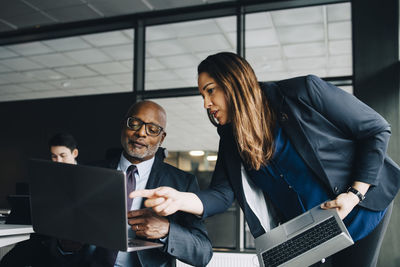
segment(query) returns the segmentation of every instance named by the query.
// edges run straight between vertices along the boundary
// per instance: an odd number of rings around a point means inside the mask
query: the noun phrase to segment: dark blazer
[[[165,247],[158,249],[151,249],[139,251],[137,253],[142,266],[175,266],[176,259],[195,266],[205,266],[210,260],[212,256],[212,246],[207,234],[206,229],[201,219],[191,214],[178,212],[168,217],[170,224],[168,237]],[[180,191],[195,192],[199,190],[198,184],[195,176],[183,171],[163,162],[164,157],[162,148],[160,148],[156,155],[146,187],[148,190],[162,186],[168,186],[176,189]],[[113,267],[117,256],[118,251],[113,251],[108,249],[97,247],[94,253],[92,266],[106,266]],[[119,158],[105,164],[99,164],[105,167],[116,169],[118,165]]]
[[[394,198],[400,188],[400,168],[385,154],[390,136],[390,125],[376,112],[353,96],[315,76],[310,75],[281,81],[274,83],[262,83],[261,87],[266,96],[267,100],[282,128],[306,164],[315,174],[325,187],[332,199],[346,191],[353,181],[361,181],[372,185],[366,195],[366,199],[359,205],[372,210],[384,210]],[[241,160],[232,130],[232,126],[229,124],[217,127],[220,138],[218,158],[212,180],[208,190],[197,193],[204,206],[204,218],[225,210],[230,206],[234,198],[238,200],[254,237],[258,237],[265,232],[258,219],[245,201],[240,172]]]

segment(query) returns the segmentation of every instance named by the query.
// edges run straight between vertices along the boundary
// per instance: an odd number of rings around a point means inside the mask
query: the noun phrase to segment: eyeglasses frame
[[[138,118],[131,116],[126,118],[126,127],[131,130],[134,131],[139,131],[143,126],[143,125],[145,126],[145,130],[146,134],[152,137],[156,137],[160,135],[164,130],[165,129],[161,126],[151,122],[147,123]],[[132,129],[129,125],[129,121],[130,119],[134,119],[140,121],[141,123],[140,127],[136,130]],[[159,129],[160,127],[160,132],[156,135],[151,134],[148,132],[147,125],[153,125],[158,127]]]

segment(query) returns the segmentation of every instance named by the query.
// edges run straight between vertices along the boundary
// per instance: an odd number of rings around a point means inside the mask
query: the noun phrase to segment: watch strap
[[[366,197],[362,194],[356,189],[352,187],[349,187],[347,191],[348,192],[350,192],[354,194],[359,198],[360,202],[362,202],[365,198]]]

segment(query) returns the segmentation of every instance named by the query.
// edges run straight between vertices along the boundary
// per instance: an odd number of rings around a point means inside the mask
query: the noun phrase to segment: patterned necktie
[[[129,194],[133,191],[135,190],[136,184],[135,174],[137,171],[137,167],[134,165],[130,165],[127,170],[126,174],[127,182],[127,211],[130,211],[132,203],[133,198],[129,198]]]

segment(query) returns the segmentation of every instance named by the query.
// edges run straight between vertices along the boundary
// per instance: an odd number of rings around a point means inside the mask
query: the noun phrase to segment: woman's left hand
[[[360,201],[358,197],[354,194],[350,192],[346,192],[348,193],[343,193],[337,196],[337,198],[335,199],[321,204],[321,208],[324,209],[331,209],[336,208],[338,212],[339,216],[342,220],[346,217],[359,202]]]

